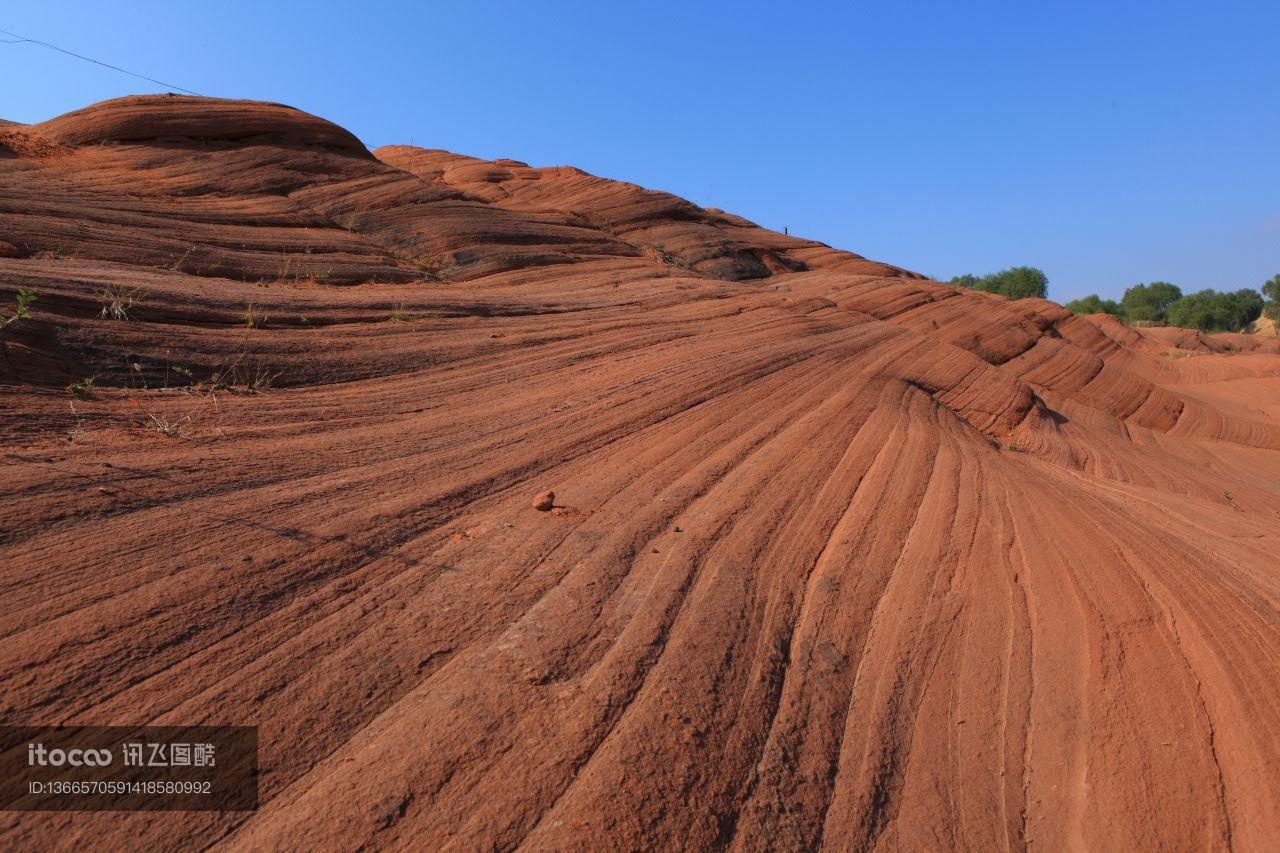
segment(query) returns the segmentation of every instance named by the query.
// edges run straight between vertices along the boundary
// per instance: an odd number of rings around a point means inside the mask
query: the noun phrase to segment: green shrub
[[[0,313],[0,333],[13,324],[30,317],[29,305],[37,299],[36,293],[24,288],[19,288],[16,295],[14,311],[6,316]]]
[[[1118,317],[1122,317],[1122,306],[1114,300],[1104,299],[1095,294],[1091,294],[1085,297],[1074,300],[1065,304],[1065,308],[1075,314],[1095,314],[1104,313]]]

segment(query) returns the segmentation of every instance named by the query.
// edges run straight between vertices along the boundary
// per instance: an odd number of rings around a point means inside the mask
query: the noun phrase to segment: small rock
[[[549,490],[538,494],[533,500],[531,505],[536,510],[544,512],[550,511],[554,507],[555,493]]]

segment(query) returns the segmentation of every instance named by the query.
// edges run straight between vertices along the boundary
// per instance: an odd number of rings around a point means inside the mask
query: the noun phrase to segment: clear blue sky
[[[425,2],[419,3],[91,2],[5,4],[0,26],[209,95],[277,100],[335,120],[373,146],[400,142],[545,165],[570,163],[600,175],[633,181],[941,278],[1027,262],[1045,269],[1060,302],[1093,291],[1113,296],[1135,281],[1164,279],[1188,289],[1253,287],[1280,270],[1280,5],[1271,0],[1245,2],[787,3],[725,2]],[[0,45],[0,117],[31,123],[110,96],[162,88],[30,45]]]

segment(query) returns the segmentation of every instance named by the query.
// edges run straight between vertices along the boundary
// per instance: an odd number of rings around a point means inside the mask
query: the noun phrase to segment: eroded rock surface
[[[268,849],[435,848],[1035,849],[1267,849],[1280,829],[1280,345],[1167,330],[1141,332],[1042,302],[968,292],[661,193],[562,169],[395,146],[370,152],[343,128],[279,105],[168,96],[111,100],[41,124],[0,127],[0,287],[35,289],[34,317],[4,332],[0,403],[5,476],[0,484],[0,715],[6,722],[237,723],[260,725],[263,807],[254,814],[2,814],[0,838],[10,849],[108,847]],[[550,482],[568,509],[534,513],[529,498]]]

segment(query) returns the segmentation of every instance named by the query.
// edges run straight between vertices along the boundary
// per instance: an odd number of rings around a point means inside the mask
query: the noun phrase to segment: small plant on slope
[[[260,308],[256,308],[251,301],[247,306],[245,314],[245,326],[248,328],[260,328],[264,326],[269,319],[269,315]]]
[[[34,292],[24,288],[19,288],[15,300],[15,307],[10,315],[0,315],[0,333],[10,326],[22,320],[30,318],[29,305],[38,299]]]
[[[91,376],[80,379],[74,382],[69,385],[67,390],[71,396],[84,399],[90,397],[96,389],[95,377]]]
[[[99,318],[119,320],[129,320],[137,306],[143,301],[144,296],[140,288],[126,288],[122,286],[108,286],[98,293],[101,307]]]

